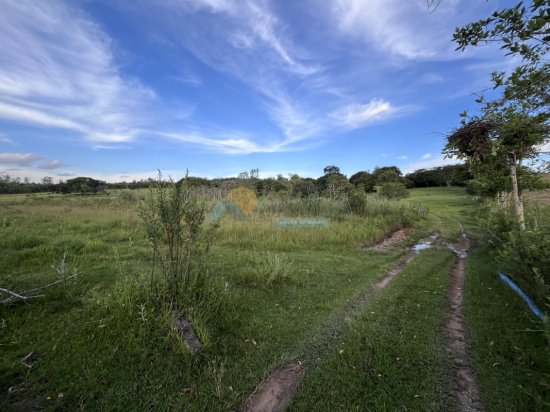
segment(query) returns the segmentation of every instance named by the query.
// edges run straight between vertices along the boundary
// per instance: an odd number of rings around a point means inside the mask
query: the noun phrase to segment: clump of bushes
[[[409,192],[404,184],[397,182],[389,182],[382,184],[378,192],[380,196],[384,197],[384,198],[396,200],[405,198],[409,196]]]

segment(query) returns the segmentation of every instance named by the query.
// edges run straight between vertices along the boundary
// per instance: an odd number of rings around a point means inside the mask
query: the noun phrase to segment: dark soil
[[[457,400],[461,411],[474,412],[483,410],[476,376],[472,367],[465,336],[463,309],[465,267],[465,252],[469,249],[468,241],[464,233],[456,244],[455,251],[457,255],[455,263],[451,276],[451,285],[449,294],[450,310],[451,314],[446,326],[447,338],[448,345],[447,350],[452,364],[451,385],[453,393]]]
[[[365,251],[373,251],[384,252],[393,249],[397,246],[404,242],[407,238],[409,234],[406,229],[400,229],[387,235],[380,241],[374,244],[364,246],[363,249]]]
[[[274,372],[260,385],[244,407],[243,411],[248,412],[274,412],[283,411],[289,403],[296,392],[304,372],[304,367],[299,363],[285,367]]]

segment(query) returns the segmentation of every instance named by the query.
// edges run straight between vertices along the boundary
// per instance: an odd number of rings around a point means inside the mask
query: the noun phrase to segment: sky
[[[451,37],[456,27],[488,16],[493,10],[510,5],[500,0],[442,0],[435,11],[428,8],[425,0],[133,0],[80,0],[66,1],[2,0],[0,27],[0,174],[40,181],[45,175],[64,180],[83,175],[110,181],[132,181],[155,176],[157,170],[177,178],[185,174],[207,177],[227,177],[258,168],[262,178],[296,173],[304,177],[319,177],[327,165],[337,165],[346,175],[393,164],[405,172],[457,162],[441,155],[447,134],[459,125],[461,111],[477,111],[474,94],[490,86],[490,72],[510,69],[514,63],[493,45],[457,51]]]

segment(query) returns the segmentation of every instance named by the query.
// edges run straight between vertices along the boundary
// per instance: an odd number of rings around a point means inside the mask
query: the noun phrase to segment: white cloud
[[[430,153],[426,153],[424,154],[423,154],[421,158],[425,160],[426,159],[428,159],[432,157],[432,154]]]
[[[550,141],[545,142],[547,143],[538,146],[537,148],[537,152],[543,154],[549,154],[550,152]]]
[[[78,176],[85,176],[108,182],[118,182],[125,181],[129,182],[135,180],[146,180],[150,178],[156,179],[158,175],[158,170],[132,172],[132,171],[117,173],[102,173],[79,170],[73,170],[69,171],[56,173],[49,176],[55,176],[56,180],[65,180],[77,177]],[[47,172],[43,170],[33,169],[4,170],[0,169],[0,175],[7,174],[14,178],[27,178],[33,182],[40,182]],[[185,176],[185,170],[163,170],[163,176],[166,178],[171,177],[177,180]]]
[[[38,166],[39,169],[56,169],[66,166],[59,160],[50,160]]]
[[[455,158],[445,158],[441,154],[441,156],[436,157],[425,160],[419,162],[411,163],[407,165],[402,168],[404,174],[410,173],[420,169],[429,169],[435,167],[459,164],[463,163],[463,161]]]
[[[130,150],[131,146],[126,145],[114,144],[94,144],[92,147],[93,150]]]
[[[7,136],[5,135],[6,134],[0,133],[0,143],[4,143],[17,146],[17,143]]]
[[[421,83],[430,85],[434,85],[444,83],[446,80],[443,76],[435,73],[430,73],[423,75],[420,80]]]
[[[404,160],[408,159],[408,156],[406,155],[401,155],[396,158],[399,160]]]
[[[245,135],[235,132],[234,134],[225,132],[213,133],[208,134],[194,131],[193,132],[181,133],[157,132],[155,134],[175,140],[201,146],[211,150],[218,151],[229,154],[246,154],[262,152],[273,152],[285,150],[284,144],[278,143],[263,145],[258,144]]]
[[[326,18],[342,33],[351,38],[362,41],[363,45],[369,47],[383,54],[406,60],[444,60],[461,58],[461,54],[455,52],[455,44],[451,42],[454,28],[470,22],[477,13],[482,16],[488,13],[490,6],[457,0],[448,0],[441,2],[435,13],[430,14],[425,0],[411,0],[407,1],[397,0],[335,0],[327,3]]]
[[[360,37],[366,42],[373,45],[378,49],[408,59],[419,59],[432,57],[437,54],[437,45],[441,40],[437,38],[426,39],[427,30],[422,30],[422,26],[433,29],[438,21],[418,6],[418,2],[412,1],[405,2],[397,0],[335,0],[332,6],[332,12],[338,28],[343,32],[353,37]],[[428,24],[427,19],[433,20]]]
[[[41,157],[31,153],[0,153],[0,165],[10,165],[27,166],[41,159]]]
[[[347,128],[354,129],[387,117],[393,114],[396,110],[390,103],[382,100],[374,99],[365,104],[351,104],[346,106],[331,113],[331,117],[339,124]]]
[[[193,86],[198,86],[202,85],[202,81],[200,77],[197,75],[193,73],[186,73],[176,76],[172,76],[171,78],[177,81]]]
[[[95,142],[105,142],[118,143],[131,141],[138,132],[135,130],[129,130],[124,133],[93,133],[88,136],[88,140]]]
[[[154,92],[133,79],[123,77],[120,73],[114,58],[110,39],[86,15],[64,2],[40,2],[7,0],[3,2],[0,17],[0,78],[0,117],[11,121],[45,127],[68,129],[84,136],[94,134],[115,137],[126,134],[146,117],[143,104],[156,98]]]
[[[380,157],[385,158],[387,158],[387,154],[386,153],[382,153],[380,156]]]
[[[83,131],[82,127],[77,123],[68,119],[49,114],[40,110],[36,110],[25,107],[12,104],[7,104],[0,102],[0,117],[11,120],[27,122],[42,126],[53,127],[77,130],[78,131]]]

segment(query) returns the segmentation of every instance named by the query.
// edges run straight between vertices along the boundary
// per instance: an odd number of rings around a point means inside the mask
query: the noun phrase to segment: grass
[[[497,272],[509,269],[502,263],[498,264],[498,259],[486,250],[483,230],[477,226],[475,218],[476,212],[475,204],[462,192],[459,196],[445,197],[446,189],[415,189],[412,198],[429,206],[435,215],[447,218],[448,222],[445,226],[452,230],[454,220],[460,220],[464,225],[472,241],[472,249],[466,265],[465,296],[464,307],[467,331],[475,369],[478,375],[482,394],[483,405],[487,411],[519,410],[546,411],[550,406],[550,348],[542,332],[542,323],[530,313],[525,303],[510,289],[498,279]],[[528,203],[527,208],[530,216],[536,216],[546,206]],[[456,193],[461,190],[452,189]]]
[[[410,199],[397,203],[369,199],[368,212],[360,216],[345,212],[342,205],[316,200],[306,206],[280,199],[266,199],[248,222],[223,218],[207,265],[217,284],[213,291],[222,303],[214,308],[189,308],[188,315],[205,347],[193,358],[171,326],[175,314],[151,305],[147,295],[152,257],[135,209],[143,193],[119,191],[100,196],[20,195],[0,196],[0,284],[14,288],[25,288],[55,280],[54,267],[65,253],[69,264],[83,273],[65,296],[59,288],[33,303],[0,308],[0,410],[19,410],[38,405],[50,410],[233,410],[241,405],[267,373],[293,359],[334,312],[344,307],[351,297],[374,284],[403,253],[404,247],[387,253],[362,252],[361,246],[380,239],[387,233],[405,225],[413,228],[410,242],[437,230],[445,240],[456,240],[462,222],[474,239],[480,232],[475,223],[476,203],[460,189],[413,189]],[[334,392],[334,400],[326,401],[337,411],[342,404],[352,409],[364,405],[374,410],[407,408],[415,410],[446,409],[450,402],[441,388],[446,379],[445,362],[439,337],[445,317],[445,291],[451,259],[449,251],[433,249],[424,252],[379,295],[333,350],[307,374],[293,410],[314,409],[315,397]],[[538,408],[548,401],[548,389],[539,382],[547,382],[548,356],[539,332],[518,332],[539,327],[518,309],[523,304],[493,278],[494,262],[481,251],[468,264],[466,312],[473,351],[487,410],[505,410],[507,405],[526,406],[529,399]],[[331,217],[330,228],[277,228],[273,222],[277,216],[308,216]],[[513,347],[521,348],[526,363],[517,364],[502,356]],[[35,352],[31,369],[20,362],[29,352]],[[500,290],[498,300],[491,291]]]
[[[470,342],[481,385],[484,404],[487,411],[515,410],[546,411],[550,409],[550,347],[541,331],[542,325],[529,310],[527,306],[511,289],[498,279],[496,272],[497,268],[492,257],[478,250],[471,255],[468,261],[465,296],[465,314],[468,321]]]
[[[369,220],[347,214],[334,216],[329,229],[279,229],[272,223],[276,214],[258,215],[248,222],[223,219],[217,241],[210,257],[209,268],[217,280],[225,304],[206,320],[200,308],[191,308],[187,314],[192,320],[204,345],[199,355],[193,358],[169,325],[175,314],[160,311],[149,305],[143,291],[150,271],[150,255],[131,200],[123,203],[116,196],[68,197],[50,196],[2,198],[0,204],[4,219],[0,265],[2,283],[14,288],[31,287],[38,279],[46,283],[55,275],[50,267],[65,253],[69,262],[82,272],[81,280],[63,300],[56,293],[31,305],[0,308],[2,357],[0,379],[2,409],[19,409],[25,400],[51,409],[126,410],[172,410],[184,406],[189,410],[230,410],[242,403],[266,373],[289,358],[325,319],[351,295],[375,281],[400,254],[399,250],[387,255],[369,256],[360,251],[361,246],[402,225],[402,205],[390,213],[373,213]],[[29,370],[20,360],[33,351],[37,360]],[[20,390],[4,396],[14,384]]]
[[[447,298],[448,276],[453,260],[450,252],[445,250],[427,250],[414,260],[383,292],[376,296],[363,315],[350,331],[313,370],[308,371],[301,391],[291,406],[290,411],[314,410],[318,411],[449,410],[449,399],[444,389],[446,381],[446,365],[444,361],[444,349],[441,339],[442,324],[447,308]]]

